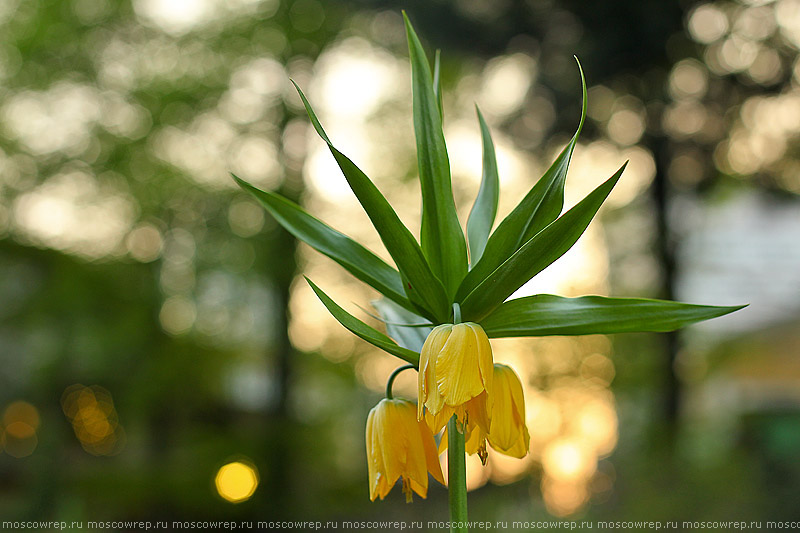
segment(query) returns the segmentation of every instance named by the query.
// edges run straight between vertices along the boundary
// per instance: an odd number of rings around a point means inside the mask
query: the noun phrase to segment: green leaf
[[[437,49],[435,53],[433,75],[433,87],[439,110],[440,116],[443,122],[443,101],[441,79],[441,57],[440,50]]]
[[[394,341],[384,334],[376,330],[352,315],[339,306],[309,279],[305,279],[319,298],[331,314],[346,328],[359,337],[373,345],[414,365],[418,365],[419,359],[419,353],[397,345]]]
[[[738,310],[746,306],[733,306],[729,307],[698,305],[662,300],[589,296],[570,298],[543,294],[507,301],[480,322],[488,336],[493,338],[534,336],[604,334],[631,332],[659,332],[672,331],[697,322],[721,316]]]
[[[424,321],[421,317],[399,306],[393,302],[387,299],[380,299],[372,302],[372,304],[379,312],[386,324],[387,333],[399,343],[403,347],[419,352],[433,327],[413,327],[398,325],[401,324],[418,324]]]
[[[473,290],[461,304],[462,314],[465,320],[478,321],[488,315],[521,286],[568,251],[582,234],[619,179],[627,164],[626,162],[615,174],[567,212],[550,224],[525,244]]]
[[[467,222],[467,232],[469,245],[470,265],[476,264],[483,254],[497,211],[499,195],[499,179],[495,149],[491,134],[482,114],[476,105],[476,110],[479,121],[482,139],[483,151],[483,169],[480,187]]]
[[[478,261],[472,260],[473,267],[462,282],[456,294],[456,300],[461,300],[525,243],[559,216],[563,207],[565,182],[570,161],[585,120],[587,108],[587,98],[585,78],[578,62],[582,83],[582,96],[583,100],[581,118],[576,132],[570,141],[545,173],[517,206],[500,224],[487,242],[483,253]]]
[[[421,246],[433,272],[443,282],[448,296],[452,297],[467,272],[466,242],[456,212],[452,191],[449,161],[444,138],[438,99],[434,91],[430,67],[421,44],[404,12],[412,71],[413,112],[422,200]]]
[[[338,263],[360,280],[366,283],[406,309],[415,310],[413,304],[406,298],[401,277],[398,271],[387,264],[377,256],[357,242],[332,228],[306,212],[298,205],[270,191],[261,190],[233,175],[238,185],[257,199],[268,212],[288,231],[297,238]]]
[[[395,262],[403,278],[405,291],[410,300],[428,312],[428,318],[444,321],[449,315],[450,309],[449,300],[441,283],[433,273],[417,241],[408,229],[401,221],[392,207],[370,179],[349,159],[334,147],[321,125],[310,104],[299,87],[295,84],[313,126],[321,138],[325,141],[354,193],[372,222],[387,250]]]

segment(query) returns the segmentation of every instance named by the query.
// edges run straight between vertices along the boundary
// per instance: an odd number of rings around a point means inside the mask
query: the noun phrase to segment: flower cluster
[[[465,435],[465,449],[468,454],[478,454],[484,465],[488,457],[486,442],[498,452],[521,459],[528,453],[529,435],[525,422],[525,409],[522,385],[516,373],[508,366],[493,363],[492,349],[486,333],[479,324],[469,322],[457,324],[443,324],[435,327],[427,337],[420,354],[418,380],[418,402],[415,415],[413,405],[405,400],[382,400],[369,414],[366,431],[370,494],[371,499],[384,498],[398,478],[402,478],[405,496],[410,502],[412,490],[424,498],[427,492],[427,471],[443,484],[443,479],[437,456],[447,448],[447,429],[443,432],[437,453],[432,435],[441,431],[450,419],[455,416],[457,430]]]

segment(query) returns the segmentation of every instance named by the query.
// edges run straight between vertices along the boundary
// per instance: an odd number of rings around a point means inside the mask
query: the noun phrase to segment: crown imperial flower
[[[402,477],[403,490],[409,503],[412,498],[412,491],[424,498],[427,494],[428,484],[428,471],[438,481],[444,485],[444,480],[433,435],[426,424],[417,420],[413,403],[400,399],[383,399],[369,412],[366,428],[366,446],[368,466],[370,498],[373,502],[378,497],[383,500],[398,479]]]
[[[457,415],[462,424],[466,423],[470,413],[482,419],[478,423],[488,428],[488,418],[486,414],[486,401],[492,390],[493,363],[491,346],[485,332],[479,324],[469,322],[457,324],[443,324],[435,327],[427,337],[420,354],[418,382],[418,419],[423,419],[423,406],[428,410],[433,431],[438,432],[453,414]]]

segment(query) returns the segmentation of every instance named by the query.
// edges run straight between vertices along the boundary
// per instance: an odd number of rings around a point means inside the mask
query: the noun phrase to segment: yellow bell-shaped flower
[[[437,433],[455,413],[463,425],[472,416],[481,425],[488,428],[488,419],[486,406],[487,398],[492,394],[493,364],[491,345],[486,334],[480,325],[473,323],[461,323],[459,324],[445,324],[435,327],[428,336],[422,348],[420,355],[418,381],[418,419],[423,420],[423,405],[430,414],[429,420],[432,432]]]
[[[398,478],[402,477],[403,490],[409,503],[412,498],[412,490],[422,497],[427,497],[429,471],[438,482],[445,484],[433,435],[426,424],[417,420],[413,403],[400,399],[383,399],[369,412],[366,428],[366,446],[368,466],[370,498],[373,502],[378,496],[382,499],[388,494]]]
[[[465,435],[465,449],[468,454],[478,454],[485,465],[486,457],[486,439],[493,449],[505,455],[520,458],[524,457],[528,452],[530,441],[529,433],[525,421],[525,409],[522,385],[518,376],[510,367],[500,364],[493,364],[493,392],[491,398],[489,431],[479,424],[467,424]],[[439,454],[447,449],[447,431],[446,429],[439,444]]]
[[[488,441],[492,448],[499,452],[512,457],[522,458],[528,453],[530,438],[525,419],[525,407],[523,389],[519,378],[512,368],[501,364],[494,364],[494,386],[492,399],[491,420],[490,429],[488,433]]]

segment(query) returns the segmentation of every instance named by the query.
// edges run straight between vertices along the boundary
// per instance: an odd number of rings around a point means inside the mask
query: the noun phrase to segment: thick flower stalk
[[[377,498],[384,499],[398,479],[402,478],[402,489],[409,503],[412,499],[412,491],[424,498],[428,495],[428,472],[440,483],[445,484],[433,435],[426,424],[417,420],[415,407],[411,402],[401,399],[382,399],[369,413],[366,426],[366,445],[370,499],[373,501]]]
[[[487,403],[492,392],[493,374],[493,360],[491,346],[486,334],[480,325],[473,323],[445,324],[435,327],[428,336],[420,353],[418,380],[418,419],[423,420],[423,406],[430,414],[428,420],[434,433],[438,432],[455,413],[462,426],[471,421],[487,430],[489,426]]]

